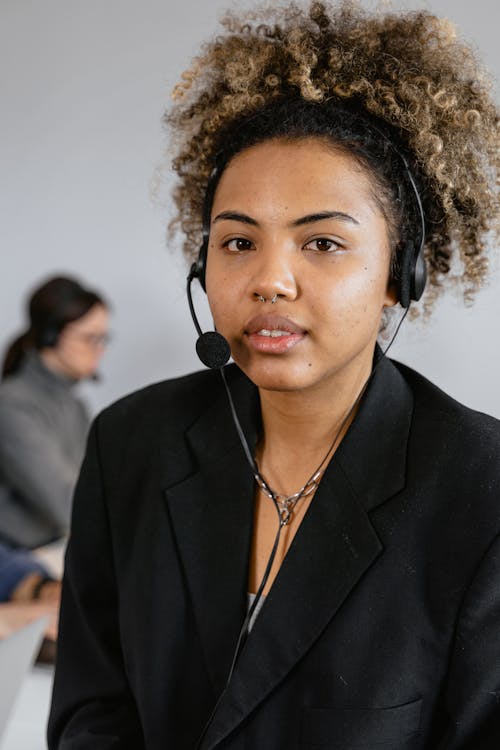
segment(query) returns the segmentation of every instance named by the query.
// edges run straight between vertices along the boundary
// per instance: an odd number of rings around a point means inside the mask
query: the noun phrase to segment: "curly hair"
[[[425,251],[428,269],[428,300],[433,301],[444,278],[458,277],[465,299],[470,301],[487,274],[489,247],[499,234],[498,174],[499,170],[498,111],[491,94],[491,81],[468,46],[458,40],[453,24],[426,11],[389,13],[369,12],[355,3],[341,0],[336,6],[313,1],[306,10],[293,3],[283,7],[261,8],[249,13],[229,14],[221,21],[225,32],[206,44],[173,91],[174,104],[163,118],[174,136],[176,154],[172,165],[179,178],[173,192],[177,213],[171,228],[180,228],[185,236],[184,251],[192,259],[201,241],[207,186],[218,162],[225,161],[245,146],[277,135],[293,137],[308,135],[308,129],[288,120],[288,130],[273,129],[268,123],[278,121],[272,114],[274,107],[288,107],[313,112],[356,111],[358,120],[373,122],[373,128],[357,125],[343,138],[335,131],[333,138],[348,145],[368,166],[389,195],[389,231],[395,222],[399,238],[418,231],[418,216],[408,208],[413,204],[401,166],[401,152],[406,153],[421,194],[426,221]],[[267,120],[267,129],[247,124]]]

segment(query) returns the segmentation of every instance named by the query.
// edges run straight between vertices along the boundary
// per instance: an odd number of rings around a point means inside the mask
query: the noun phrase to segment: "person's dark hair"
[[[49,279],[33,291],[28,300],[27,308],[29,323],[27,330],[9,345],[5,354],[2,369],[2,378],[14,374],[20,367],[27,351],[42,349],[49,346],[55,346],[59,335],[66,325],[77,320],[85,315],[95,304],[107,305],[103,298],[95,291],[85,288],[74,278],[60,276]]]
[[[173,193],[178,212],[170,228],[181,228],[185,236],[184,249],[190,261],[195,258],[202,240],[202,216],[207,186],[221,152],[240,148],[238,138],[261,141],[268,137],[301,137],[319,134],[335,144],[343,143],[364,163],[383,188],[381,196],[388,219],[393,247],[417,231],[412,200],[400,161],[378,131],[382,131],[407,158],[422,196],[427,226],[425,250],[428,268],[427,305],[437,295],[445,279],[458,277],[466,299],[471,299],[487,274],[489,250],[499,232],[500,215],[497,184],[500,162],[498,109],[491,95],[491,83],[471,48],[461,41],[451,23],[426,11],[371,12],[348,0],[333,3],[310,2],[306,9],[293,2],[225,16],[223,33],[207,43],[173,91],[174,105],[164,116],[175,144],[174,169],[179,179]]]

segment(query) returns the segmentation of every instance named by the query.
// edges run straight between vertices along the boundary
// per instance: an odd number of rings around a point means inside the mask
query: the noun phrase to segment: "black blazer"
[[[248,640],[202,744],[203,750],[286,750],[334,748],[345,750],[497,750],[500,746],[500,429],[498,421],[463,408],[413,371],[385,360],[380,363],[349,432],[332,460]],[[106,410],[94,424],[75,500],[72,533],[67,554],[58,660],[49,730],[50,750],[193,750],[224,687],[238,633],[245,614],[253,512],[254,483],[234,428],[219,373],[209,371],[153,386],[128,397]],[[260,426],[257,390],[234,365],[227,372],[239,416],[252,447]]]

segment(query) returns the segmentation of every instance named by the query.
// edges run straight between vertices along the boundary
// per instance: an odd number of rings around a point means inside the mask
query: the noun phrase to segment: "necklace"
[[[345,415],[327,451],[316,470],[303,486],[302,488],[292,495],[286,495],[274,491],[259,471],[257,460],[253,458],[254,474],[254,479],[261,492],[273,501],[280,519],[279,529],[288,524],[292,521],[293,516],[293,512],[297,503],[301,498],[309,496],[318,488],[321,477],[325,470],[325,465],[335,448],[341,436],[343,430],[365,391],[370,379],[369,377],[354,402]]]
[[[276,492],[269,486],[260,473],[255,475],[256,482],[262,492],[268,497],[275,502],[278,507],[281,525],[288,525],[292,519],[292,513],[297,503],[302,497],[306,497],[314,492],[319,485],[320,478],[323,473],[323,469],[318,469],[309,479],[301,489],[295,493],[289,496]]]

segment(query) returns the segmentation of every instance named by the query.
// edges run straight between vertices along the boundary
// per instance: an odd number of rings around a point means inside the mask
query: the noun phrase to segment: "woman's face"
[[[41,350],[48,352],[50,356],[50,364],[61,373],[78,380],[90,377],[96,372],[105,348],[109,331],[109,312],[103,304],[95,304],[85,315],[65,326],[59,336],[56,346],[48,350]]]
[[[389,286],[390,249],[386,222],[374,198],[375,186],[368,173],[349,154],[334,150],[318,138],[296,141],[269,141],[249,148],[232,159],[222,175],[215,194],[212,212],[206,282],[209,303],[216,327],[229,341],[233,358],[254,383],[262,388],[276,390],[299,390],[338,384],[341,376],[359,377],[360,373],[369,372],[383,308],[395,304],[395,293]]]

